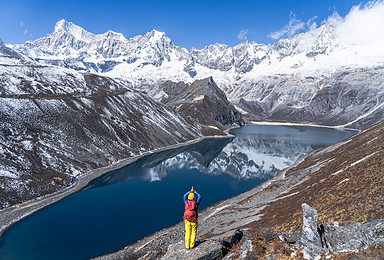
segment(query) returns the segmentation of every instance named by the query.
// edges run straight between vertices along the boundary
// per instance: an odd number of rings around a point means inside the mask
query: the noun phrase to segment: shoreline
[[[309,123],[298,123],[282,122],[262,121],[250,121],[250,124],[248,125],[257,125],[276,126],[307,126],[323,128],[338,129],[346,130],[351,131],[358,131],[359,133],[363,131],[362,130],[353,128],[347,128],[341,125],[337,126],[317,125],[319,124]]]
[[[146,152],[140,155],[122,159],[112,164],[99,168],[94,169],[85,173],[82,175],[78,176],[78,181],[73,185],[56,192],[44,195],[40,197],[14,205],[4,209],[0,210],[0,243],[5,232],[15,224],[23,219],[48,206],[61,200],[62,199],[79,191],[86,186],[93,180],[113,171],[117,170],[129,165],[146,156],[155,153],[179,148],[198,143],[206,139],[215,138],[232,138],[233,135],[228,134],[221,136],[217,135],[213,136],[205,136],[182,143],[167,146]]]

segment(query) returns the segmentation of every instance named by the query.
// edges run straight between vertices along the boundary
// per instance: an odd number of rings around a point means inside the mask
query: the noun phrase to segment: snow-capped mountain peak
[[[167,36],[165,32],[161,32],[154,29],[150,32],[146,33],[147,38],[148,37],[152,37],[151,38],[159,40],[160,39],[164,37],[168,37]]]
[[[92,33],[88,32],[79,26],[78,26],[71,22],[67,21],[63,19],[56,23],[56,24],[54,28],[53,34],[60,34],[67,33],[71,35],[80,41],[85,41],[87,42],[93,38],[94,36]]]
[[[54,32],[58,32],[63,31],[69,32],[71,27],[79,27],[75,25],[71,22],[69,22],[64,19],[63,19],[59,21],[55,24],[54,31]]]

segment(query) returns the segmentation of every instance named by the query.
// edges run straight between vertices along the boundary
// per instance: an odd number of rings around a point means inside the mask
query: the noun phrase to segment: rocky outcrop
[[[236,245],[243,240],[244,232],[238,229],[233,234],[230,241],[223,240],[219,241],[215,240],[200,241],[196,241],[196,246],[192,249],[188,250],[185,248],[184,241],[169,245],[166,254],[160,260],[173,260],[177,259],[184,260],[208,260],[221,259],[230,251],[232,247]],[[245,256],[247,252],[252,250],[252,244],[250,240],[247,240],[242,246],[242,251]]]
[[[342,225],[336,222],[334,223],[328,223],[319,225],[318,220],[318,214],[316,210],[305,204],[302,204],[303,214],[303,228],[302,232],[296,232],[282,233],[281,238],[289,245],[295,245],[290,249],[297,250],[303,250],[305,260],[306,259],[314,259],[321,255],[330,253],[337,254],[356,250],[375,245],[384,243],[384,219],[378,219],[361,224],[359,223],[351,223],[346,225]]]
[[[324,229],[324,237],[326,242],[326,246],[332,251],[336,253],[340,252],[344,252],[362,248],[382,243],[384,243],[384,219],[375,219],[377,220],[370,221],[363,224],[358,223],[354,223],[343,225],[337,223],[327,223],[323,225]]]

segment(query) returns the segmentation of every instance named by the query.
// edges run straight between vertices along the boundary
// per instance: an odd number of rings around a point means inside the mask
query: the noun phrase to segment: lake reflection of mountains
[[[147,156],[132,164],[124,168],[103,176],[93,182],[88,186],[89,188],[111,184],[135,177],[141,177],[150,181],[158,181],[166,177],[172,170],[185,168],[186,170],[197,169],[205,174],[216,175],[226,173],[237,179],[261,178],[268,179],[272,177],[280,170],[289,166],[300,156],[313,150],[312,145],[286,141],[281,141],[274,139],[260,139],[241,136],[234,138],[214,138],[205,140],[197,144],[154,154]]]
[[[217,154],[217,156],[208,158],[201,151],[195,150],[190,150],[186,151],[166,160],[152,168],[148,169],[147,178],[152,181],[161,179],[167,176],[169,172],[175,169],[185,168],[189,170],[196,169],[204,173],[212,175],[218,175],[224,173],[228,174],[237,179],[261,178],[268,179],[274,176],[278,171],[291,165],[298,159],[298,157],[313,150],[311,146],[292,142],[273,140],[251,139],[234,138],[232,142],[228,143],[225,147],[220,150],[216,150],[213,154]],[[218,147],[210,147],[213,149]],[[200,159],[205,158],[205,160]]]

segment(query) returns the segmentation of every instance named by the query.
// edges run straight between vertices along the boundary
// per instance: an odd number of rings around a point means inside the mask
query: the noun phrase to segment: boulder
[[[160,260],[178,260],[176,259],[185,260],[208,260],[221,259],[223,258],[222,251],[222,245],[218,241],[210,240],[206,240],[208,241],[197,242],[195,248],[188,250],[185,248],[184,241],[181,241],[175,244],[169,245],[167,252]]]
[[[328,223],[324,224],[325,238],[327,244],[330,249],[335,253],[349,251],[377,244],[384,243],[384,219],[376,219],[376,220],[364,223],[365,224],[354,223],[343,225]]]

